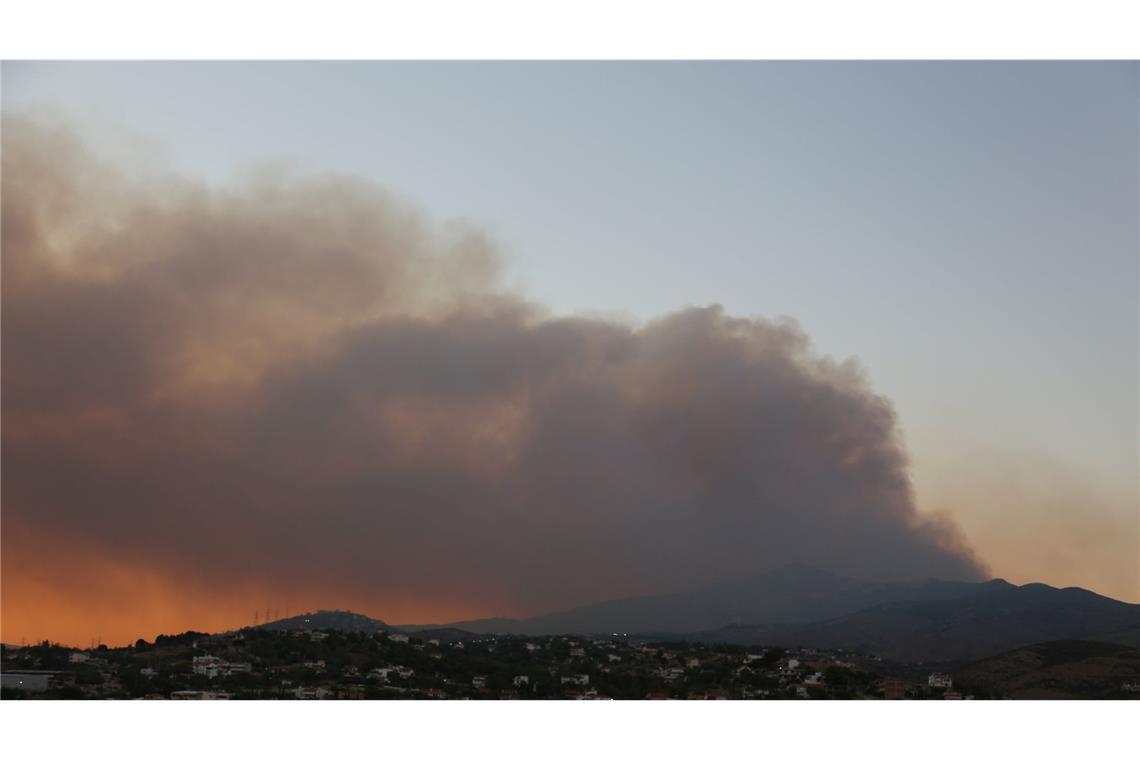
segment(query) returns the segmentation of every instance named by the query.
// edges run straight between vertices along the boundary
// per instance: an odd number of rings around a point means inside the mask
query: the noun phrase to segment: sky
[[[622,593],[667,591],[804,559],[857,575],[993,577],[1080,587],[1140,602],[1140,369],[1140,106],[1136,63],[783,63],[4,63],[4,639],[48,637],[80,641],[243,624],[257,608],[350,607],[397,623],[539,613]],[[334,561],[300,539],[322,537]]]

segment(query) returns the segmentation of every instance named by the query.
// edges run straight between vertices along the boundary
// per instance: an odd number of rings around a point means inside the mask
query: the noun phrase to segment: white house
[[[589,681],[589,674],[577,674],[575,675],[561,677],[561,683],[564,684],[570,683],[582,686],[588,685]]]
[[[192,662],[192,669],[194,674],[207,676],[208,678],[212,679],[222,674],[225,665],[225,661],[215,656],[210,655],[194,656]]]
[[[512,682],[515,687],[519,687],[529,684],[529,677],[525,675],[521,675],[514,677]]]
[[[409,637],[407,635],[398,633],[393,633],[389,635],[389,639],[394,642],[406,643],[409,641]]]
[[[76,651],[69,654],[69,663],[85,663],[90,659],[90,655],[86,652],[81,651]]]
[[[929,674],[928,681],[928,686],[934,688],[951,689],[953,684],[952,679],[950,675],[936,672]]]

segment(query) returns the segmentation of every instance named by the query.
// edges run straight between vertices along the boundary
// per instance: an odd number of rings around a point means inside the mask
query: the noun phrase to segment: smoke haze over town
[[[118,643],[186,629],[223,630],[252,623],[255,610],[352,609],[395,622],[438,622],[493,615],[530,616],[627,595],[666,593],[749,577],[794,561],[866,580],[983,580],[1002,574],[1034,576],[1049,556],[1058,577],[1038,578],[1137,600],[1136,525],[1102,487],[1013,453],[1006,480],[979,466],[973,479],[923,476],[944,486],[920,499],[896,403],[874,384],[856,346],[834,357],[821,350],[793,312],[758,301],[744,312],[708,299],[640,316],[565,313],[517,282],[498,236],[475,221],[450,221],[371,176],[269,164],[225,180],[208,180],[173,165],[155,171],[96,148],[98,140],[70,119],[29,109],[5,112],[3,127],[3,637],[85,643],[95,637]],[[653,290],[659,272],[647,265],[624,280],[631,289]],[[1087,575],[1075,578],[1081,557],[1100,552]],[[1044,496],[1039,485],[1053,476],[1061,486]],[[1025,532],[1037,535],[1038,547],[1016,542]]]

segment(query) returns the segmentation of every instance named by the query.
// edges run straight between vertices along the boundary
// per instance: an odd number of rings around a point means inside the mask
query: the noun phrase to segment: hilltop
[[[399,632],[398,628],[388,625],[384,621],[348,611],[336,610],[319,610],[261,624],[255,628],[272,631],[307,630],[331,630],[368,633],[381,632]]]

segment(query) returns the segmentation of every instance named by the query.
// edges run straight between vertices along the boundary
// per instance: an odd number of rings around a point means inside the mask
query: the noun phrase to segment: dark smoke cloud
[[[488,612],[535,613],[626,593],[674,590],[798,561],[864,577],[979,577],[985,572],[953,524],[916,513],[892,405],[872,392],[856,364],[817,357],[794,323],[731,318],[718,307],[685,309],[637,327],[593,319],[556,318],[500,288],[494,246],[470,228],[436,229],[372,184],[347,178],[264,175],[222,190],[173,177],[130,178],[88,156],[71,132],[7,115],[3,148],[3,539],[5,592],[51,563],[83,564],[103,556],[209,589],[250,582],[264,588],[350,589],[384,615],[387,600],[415,596]]]

